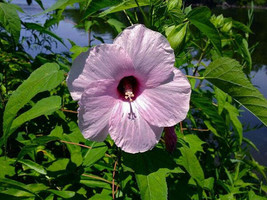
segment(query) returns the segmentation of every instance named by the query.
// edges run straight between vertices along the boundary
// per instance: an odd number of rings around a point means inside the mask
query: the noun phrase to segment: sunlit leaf
[[[11,134],[20,126],[24,123],[42,115],[48,115],[61,108],[61,98],[58,96],[50,96],[52,97],[44,98],[39,101],[29,110],[25,112],[19,116],[15,119],[14,120],[10,129],[9,135],[10,134]]]
[[[59,70],[59,66],[54,63],[48,63],[43,65],[32,73],[29,78],[20,85],[17,90],[13,92],[8,101],[4,112],[3,123],[3,130],[4,136],[3,134],[4,141],[8,137],[13,120],[16,116],[18,111],[26,104],[37,94],[41,92],[53,89],[57,86],[63,81],[64,77],[64,72]]]
[[[17,12],[18,8],[19,8],[19,11],[23,11],[22,10],[16,5],[5,3],[0,2],[0,22],[3,27],[11,34],[16,42],[20,41],[19,40],[21,27],[21,22],[19,16]]]
[[[93,142],[92,145],[89,145],[93,148],[87,150],[86,154],[84,156],[83,161],[84,159],[83,164],[85,166],[89,166],[93,164],[103,157],[108,148],[105,144],[104,142]]]
[[[254,87],[246,77],[240,65],[236,60],[225,57],[222,57],[212,62],[207,68],[204,74],[205,78],[223,91],[225,92],[235,99],[236,101],[242,105],[262,121],[263,124],[267,126],[267,101],[264,97],[259,91],[259,90]]]
[[[121,3],[117,5],[113,6],[110,8],[102,12],[101,12],[99,16],[102,17],[108,14],[109,14],[125,10],[133,8],[138,7],[135,0],[126,0]],[[148,0],[138,0],[138,2],[139,6],[143,6],[150,5],[150,1]]]
[[[43,166],[40,165],[30,160],[26,159],[22,160],[18,160],[18,162],[23,164],[30,168],[31,169],[35,170],[36,171],[41,174],[45,174],[44,175],[47,173]]]

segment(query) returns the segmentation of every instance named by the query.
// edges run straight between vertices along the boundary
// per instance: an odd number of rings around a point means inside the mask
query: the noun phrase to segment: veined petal
[[[135,100],[137,108],[143,118],[151,124],[162,127],[168,127],[173,126],[186,118],[187,113],[189,109],[189,105],[191,92],[191,87],[187,79],[180,70],[174,69],[173,73],[173,77],[166,83],[155,88],[148,89],[144,90],[140,96]]]
[[[174,52],[167,40],[163,35],[159,33],[146,28],[144,25],[137,24],[127,28],[114,40],[114,44],[117,44],[122,47],[126,51],[133,61],[135,70],[138,77],[143,82],[145,82],[147,87],[155,87],[159,85],[167,79],[172,72],[175,60]]]
[[[70,71],[67,80],[68,87],[74,100],[79,100],[83,92],[89,85],[92,81],[104,79],[110,79],[119,80],[126,76],[130,76],[134,74],[134,69],[133,64],[131,59],[124,50],[124,49],[117,45],[113,44],[104,44],[93,47],[90,51],[83,54],[76,58]]]
[[[158,142],[160,138],[163,128],[158,127],[151,125],[145,121],[139,113],[139,112],[136,108],[135,102],[126,102],[118,100],[114,108],[110,118],[110,127],[109,132],[111,137],[114,141],[116,145],[124,151],[129,153],[133,153],[144,152],[153,148]]]
[[[116,90],[117,90],[117,81],[113,80],[99,80],[93,82],[87,87],[82,95],[81,99],[79,102],[79,106],[80,106],[78,115],[79,123],[79,127],[84,137],[91,140],[96,141],[103,141],[106,137],[108,135],[109,119],[117,98],[118,98]]]

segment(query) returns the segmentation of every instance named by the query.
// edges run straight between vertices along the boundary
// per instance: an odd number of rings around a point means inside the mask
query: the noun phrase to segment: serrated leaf
[[[18,8],[20,9],[21,8],[15,5],[6,3],[1,3],[0,1],[0,22],[5,29],[10,33],[16,42],[20,41],[19,40],[21,27],[21,22],[19,16],[17,12]]]
[[[26,159],[22,160],[18,160],[18,162],[27,166],[31,169],[32,169],[38,172],[38,173],[46,175],[47,173],[45,169],[43,168],[44,167],[30,160]]]
[[[267,126],[267,101],[261,93],[252,85],[243,72],[240,64],[236,60],[226,57],[222,57],[212,62],[207,68],[204,74],[205,79],[212,83],[223,91],[230,95],[232,97],[239,103],[243,106],[253,114],[260,120],[261,120],[264,125]]]
[[[211,42],[214,46],[220,55],[221,53],[221,41],[220,36],[217,30],[214,25],[210,22],[211,11],[206,7],[197,7],[190,11],[187,16],[190,22],[195,26],[205,35],[209,38]]]
[[[48,63],[43,65],[32,73],[27,80],[26,80],[13,92],[8,101],[4,112],[3,123],[3,139],[6,140],[9,135],[9,133],[13,120],[16,116],[18,111],[34,97],[38,93],[53,89],[57,86],[63,81],[64,77],[64,72],[59,70],[59,66],[55,63]]]
[[[11,134],[19,127],[24,123],[38,117],[42,115],[48,115],[61,108],[61,97],[57,96],[49,96],[51,97],[44,98],[39,101],[30,109],[19,116],[15,119],[14,120],[10,129],[9,134]]]

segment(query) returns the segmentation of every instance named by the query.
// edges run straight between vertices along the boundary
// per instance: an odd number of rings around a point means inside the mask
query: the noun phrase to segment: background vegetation
[[[253,159],[250,153],[251,148],[258,149],[251,141],[243,137],[243,132],[248,129],[239,120],[240,112],[245,108],[255,115],[262,122],[262,126],[267,125],[267,101],[263,96],[250,82],[249,72],[251,71],[253,60],[251,54],[256,46],[248,46],[254,9],[249,10],[247,25],[222,15],[216,16],[206,7],[197,7],[185,6],[181,0],[125,0],[58,0],[49,8],[45,9],[41,0],[34,0],[44,11],[39,14],[49,16],[43,24],[26,22],[19,17],[19,13],[24,11],[18,6],[4,1],[0,2],[0,55],[1,113],[0,166],[0,199],[43,199],[47,200],[58,199],[158,199],[240,199],[259,200],[266,199],[267,187],[264,183],[266,179],[266,168]],[[65,80],[73,59],[82,52],[87,50],[90,46],[80,47],[73,42],[69,53],[54,53],[51,48],[53,41],[64,45],[64,41],[53,32],[53,27],[63,20],[65,8],[74,4],[82,18],[76,26],[89,32],[103,26],[109,27],[116,36],[126,27],[136,23],[143,23],[149,28],[160,32],[166,36],[175,52],[176,58],[175,66],[187,74],[192,87],[190,110],[186,119],[175,128],[178,138],[176,150],[172,153],[166,152],[163,138],[152,151],[140,154],[127,154],[118,149],[110,138],[100,143],[85,140],[81,134],[77,125],[77,103],[72,100],[68,91]],[[33,57],[25,51],[25,43],[30,49],[37,45],[46,49],[48,53],[41,53]],[[21,36],[21,30],[31,31],[31,39]]]

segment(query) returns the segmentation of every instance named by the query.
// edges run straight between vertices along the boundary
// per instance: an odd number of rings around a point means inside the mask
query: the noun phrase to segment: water
[[[251,74],[252,80],[252,84],[257,87],[262,94],[267,98],[267,58],[266,54],[267,38],[267,25],[266,21],[267,17],[267,10],[261,9],[254,9],[254,19],[251,28],[253,32],[249,39],[249,44],[252,45],[258,42],[259,43],[252,55],[253,64],[253,68]],[[251,131],[244,133],[244,137],[248,138],[256,145],[260,152],[252,151],[254,158],[260,163],[267,166],[267,127],[263,127],[260,129]],[[242,22],[246,24],[248,20],[247,9],[243,8],[233,8],[223,9],[217,8],[213,10],[217,14],[222,14],[226,17],[230,17],[234,19]],[[245,111],[240,119],[243,124],[248,125],[252,127],[256,125],[261,123],[254,115],[247,111]]]
[[[254,34],[250,36],[249,44],[260,42],[252,56],[254,62],[253,69],[251,73],[252,77],[252,83],[257,86],[261,93],[267,98],[267,56],[265,56],[267,41],[266,34],[267,36],[267,24],[265,20],[267,19],[267,11],[257,9],[254,13],[254,21],[251,28]],[[65,19],[59,23],[59,25],[54,28],[53,32],[64,39],[67,47],[66,47],[59,43],[56,45],[52,42],[52,48],[54,52],[68,52],[71,46],[68,38],[80,46],[88,46],[89,34],[80,29],[73,28],[73,25],[80,19],[78,11],[73,9],[67,9],[65,13]],[[244,133],[244,136],[251,140],[257,146],[260,151],[259,152],[253,151],[252,152],[256,160],[267,167],[267,127],[262,128]],[[32,22],[33,21],[43,24],[47,18],[42,15],[31,17],[34,15],[41,13],[42,9],[34,1],[31,6],[27,5],[26,1],[18,0],[14,0],[11,2],[18,5],[26,12],[20,15],[24,21]],[[231,17],[236,20],[246,23],[247,21],[247,10],[245,9],[232,8],[224,10],[218,8],[213,11],[217,14],[222,14],[226,17]],[[106,43],[111,43],[114,36],[111,31],[99,29],[92,32],[91,33],[90,39],[93,39],[90,44],[95,45],[102,43],[94,38],[96,36],[102,37]],[[242,112],[241,120],[243,124],[249,125],[252,127],[261,123],[258,119],[248,111]],[[38,49],[26,49],[30,54],[34,56],[41,52],[48,53],[45,49],[36,48]],[[51,6],[56,0],[46,0],[43,7],[47,8]],[[31,36],[30,32],[22,30],[21,35],[24,36]]]

